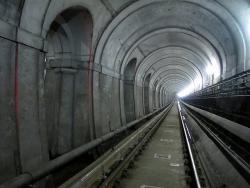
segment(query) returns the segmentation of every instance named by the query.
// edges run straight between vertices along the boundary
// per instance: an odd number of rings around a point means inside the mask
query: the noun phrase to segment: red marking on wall
[[[14,81],[14,100],[15,110],[15,114],[16,126],[19,127],[19,88],[18,81],[19,71],[18,54],[19,50],[18,45],[18,43],[16,43],[15,58],[15,64]]]
[[[93,31],[93,25],[91,17],[89,20],[88,28],[90,28],[90,37],[89,48],[89,52],[88,69],[88,89],[89,101],[88,103],[89,117],[88,119],[90,126],[93,121],[94,124],[93,112],[92,113],[93,109],[93,90],[93,73],[91,65],[93,61],[92,56],[92,49]],[[94,139],[96,137],[95,134],[95,130],[93,127],[93,133],[91,134],[91,138],[92,136],[95,137],[90,139]]]

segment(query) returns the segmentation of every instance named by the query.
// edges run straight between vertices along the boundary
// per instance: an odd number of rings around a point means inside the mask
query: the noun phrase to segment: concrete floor
[[[183,154],[178,113],[177,105],[175,104],[172,108],[168,115],[163,122],[142,154],[138,158],[135,162],[135,166],[131,169],[129,171],[128,177],[122,179],[119,188],[165,188],[170,187],[172,188],[187,187],[185,179],[185,172]]]

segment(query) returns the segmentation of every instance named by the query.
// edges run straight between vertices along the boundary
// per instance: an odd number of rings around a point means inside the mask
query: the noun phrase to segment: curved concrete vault
[[[110,68],[116,73],[123,74],[125,68],[129,59],[136,57],[141,61],[138,63],[135,78],[137,86],[144,87],[145,76],[149,73],[153,75],[151,81],[152,85],[161,73],[161,77],[165,77],[163,70],[165,70],[165,75],[169,74],[168,69],[174,71],[174,69],[184,71],[180,74],[190,77],[178,82],[184,83],[191,77],[192,81],[188,80],[190,84],[194,84],[194,89],[189,91],[192,92],[215,83],[223,79],[231,76],[246,69],[246,41],[247,39],[238,22],[225,5],[215,2],[214,3],[195,1],[167,2],[161,1],[138,1],[121,12],[111,23],[104,33],[101,39],[101,45],[97,46],[96,56],[97,62],[101,62],[102,66]],[[164,87],[158,82],[165,90],[172,89],[173,82],[165,82]],[[174,83],[175,92],[171,93],[174,95],[184,88]],[[141,103],[137,109],[143,108],[143,100]],[[141,91],[137,91],[134,95],[141,95]],[[179,77],[176,73],[176,79]],[[171,62],[174,66],[170,66]],[[151,91],[154,88],[150,87]]]
[[[26,0],[20,1],[10,0],[0,2],[0,11],[1,15],[0,24],[0,56],[3,61],[0,62],[0,86],[6,89],[0,91],[0,123],[3,129],[8,129],[10,134],[0,133],[3,143],[10,143],[9,147],[3,146],[5,155],[0,158],[6,161],[6,166],[0,168],[0,172],[7,171],[4,176],[0,177],[0,181],[16,175],[16,159],[10,158],[14,150],[19,154],[18,159],[22,167],[21,171],[28,171],[37,165],[66,153],[76,147],[97,138],[149,113],[164,106],[174,99],[178,93],[189,86],[188,94],[211,85],[250,68],[250,30],[248,25],[250,16],[249,1],[245,0],[216,0],[212,1],[206,0],[93,0],[37,0],[36,3]],[[31,144],[27,134],[34,140]]]

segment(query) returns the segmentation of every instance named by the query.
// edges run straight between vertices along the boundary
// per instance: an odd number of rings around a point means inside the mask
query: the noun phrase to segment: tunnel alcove
[[[149,101],[149,81],[150,83],[151,74],[148,74],[145,79],[144,84],[143,91],[144,107],[144,113],[147,114],[150,112]]]
[[[87,9],[79,7],[72,7],[59,14],[52,23],[47,35],[48,49],[46,56],[44,76],[45,84],[45,101],[46,121],[48,133],[48,144],[50,157],[54,158],[90,140],[90,130],[89,119],[91,115],[89,111],[89,107],[90,95],[89,97],[90,81],[89,72],[84,68],[88,65],[91,54],[91,40],[93,29],[92,17]]]
[[[136,65],[137,61],[136,58],[132,58],[134,59],[130,60],[125,69],[124,76],[124,106],[126,119],[126,123],[128,123],[136,119],[135,112],[135,108],[134,89],[134,83],[135,79]]]
[[[158,81],[157,79],[156,82],[155,82],[153,87],[152,102],[152,111],[153,111],[158,108],[157,101],[156,103],[157,99],[157,94],[156,96],[157,92],[156,94],[156,89]]]

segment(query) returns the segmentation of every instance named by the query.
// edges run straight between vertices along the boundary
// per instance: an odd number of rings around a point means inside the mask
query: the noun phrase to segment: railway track
[[[197,146],[198,150],[197,154],[200,158],[200,162],[203,163],[204,168],[207,175],[208,182],[210,183],[210,187],[250,187],[250,129],[243,125],[230,121],[226,119],[221,123],[224,118],[214,115],[208,112],[198,110],[190,105],[185,104],[185,113],[189,118],[188,123],[194,137],[193,141],[194,143],[193,147]],[[203,136],[206,141],[206,145],[200,141],[199,141]],[[197,133],[202,131],[202,134]]]
[[[234,162],[228,159],[225,152],[221,149],[213,138],[208,134],[219,134],[214,130],[209,129],[210,124],[204,118],[193,112],[185,106],[176,101],[124,139],[120,143],[109,150],[89,166],[61,185],[60,188],[68,188],[89,187],[93,188],[98,187],[102,188],[107,187],[132,188],[153,188],[176,187],[233,187],[226,182],[228,177],[233,176],[237,178],[236,184],[244,186],[249,186],[247,178],[249,174],[247,170],[248,166],[248,161],[244,160],[244,166],[238,166],[236,169]],[[219,167],[225,167],[224,170],[228,170],[228,164],[231,164],[231,173],[219,175],[224,171]],[[206,156],[206,152],[212,152],[210,151],[218,152],[216,155],[217,159],[211,158],[212,154]],[[221,161],[219,160],[224,160],[223,165],[218,165]],[[200,138],[207,138],[202,142]],[[222,181],[217,180],[223,176]],[[244,146],[241,152],[248,146]],[[220,141],[229,144],[224,140]],[[210,132],[206,131],[206,128],[210,130]],[[206,147],[207,142],[209,148]]]

